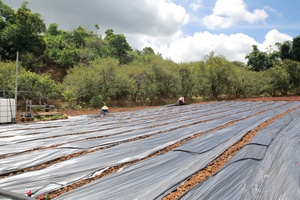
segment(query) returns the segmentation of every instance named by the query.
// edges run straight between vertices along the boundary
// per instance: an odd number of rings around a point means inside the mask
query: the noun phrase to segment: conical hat
[[[108,107],[107,106],[103,106],[102,109],[104,110],[108,110]]]

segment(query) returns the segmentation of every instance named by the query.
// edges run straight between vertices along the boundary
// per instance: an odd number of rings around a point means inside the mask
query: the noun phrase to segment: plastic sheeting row
[[[71,137],[67,129],[72,127],[72,131],[76,130],[76,125],[79,124],[77,131],[94,130],[73,140],[56,148],[27,153],[0,159],[1,168],[2,172],[16,171],[31,165],[32,161],[36,164],[46,162],[57,157],[75,152],[81,149],[89,149],[109,144],[119,144],[109,148],[73,158],[37,171],[33,171],[5,178],[0,181],[0,187],[20,193],[24,193],[29,190],[36,190],[40,189],[37,195],[57,189],[83,179],[91,177],[95,174],[104,170],[109,167],[146,157],[151,154],[179,141],[200,132],[204,132],[236,120],[241,120],[218,131],[211,131],[196,139],[190,141],[170,152],[141,161],[122,170],[57,198],[58,199],[94,198],[113,199],[123,198],[127,199],[136,198],[151,199],[160,198],[176,187],[194,173],[204,167],[216,157],[236,142],[250,130],[258,126],[267,120],[291,108],[299,106],[298,102],[257,103],[253,102],[223,102],[210,105],[194,105],[178,107],[163,107],[146,111],[127,113],[121,113],[101,121],[96,117],[79,117],[63,122],[53,122],[36,124],[27,126],[27,131],[39,130],[43,127],[47,128],[47,133],[51,132],[61,137],[52,139],[36,133],[40,136],[34,139],[26,139],[27,132],[18,125],[6,128],[6,134],[11,135],[17,131],[23,133],[24,141],[11,139],[17,144],[32,144],[31,148],[37,145],[36,143],[46,140],[45,147],[59,142],[59,138]],[[107,138],[98,138],[91,140],[81,141],[84,139],[97,136],[98,135],[107,135]],[[138,140],[130,141],[128,140],[146,135],[151,136]],[[39,159],[34,159],[34,155],[41,155]],[[61,136],[64,130],[67,132],[66,136]],[[1,149],[10,146],[3,144]],[[256,116],[252,116],[264,110],[265,111]]]

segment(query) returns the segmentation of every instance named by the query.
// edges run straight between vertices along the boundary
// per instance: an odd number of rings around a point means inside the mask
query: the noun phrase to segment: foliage
[[[298,37],[293,38],[292,47],[292,58],[295,62],[296,61],[300,62],[300,36],[296,36]]]
[[[182,64],[178,66],[179,81],[177,82],[181,83],[179,85],[180,88],[178,93],[177,94],[178,96],[191,97],[193,96],[193,88],[195,84],[195,80],[196,78],[194,74],[192,73],[192,69],[186,64]]]
[[[246,56],[246,59],[248,59],[247,65],[254,71],[259,71],[266,70],[272,67],[272,60],[271,60],[266,52],[261,52],[256,45],[253,45],[253,51]]]
[[[209,92],[211,96],[215,99],[217,99],[219,95],[225,92],[226,88],[230,83],[229,81],[230,69],[231,64],[223,58],[218,56],[216,57],[212,56],[208,56],[210,57],[206,60],[206,77],[209,89]]]
[[[9,90],[14,91],[15,89],[16,71],[16,64],[12,62],[0,62],[0,86],[1,90]],[[26,71],[22,68],[20,68],[19,71],[19,73],[23,73],[23,71]]]
[[[59,87],[51,78],[48,74],[39,75],[33,72],[28,71],[23,68],[25,67],[19,66],[18,75],[18,92],[18,96],[23,99],[29,99],[41,97],[53,99],[58,97],[60,93]],[[11,90],[13,93],[15,89],[16,72],[16,68],[15,63],[9,62],[4,63],[0,62],[0,88],[4,90]]]
[[[106,37],[104,39],[109,42],[108,43],[111,49],[111,55],[119,60],[120,64],[126,64],[130,62],[131,60],[132,59],[128,56],[127,51],[132,51],[132,49],[130,45],[128,43],[125,36],[122,34],[114,34],[113,30],[112,29],[108,29],[105,33],[106,33]]]
[[[270,90],[271,88],[270,94],[273,96],[275,96],[279,94],[284,95],[288,95],[288,93],[290,90],[290,85],[289,83],[290,77],[288,73],[285,68],[283,68],[280,66],[275,66],[267,71],[267,75],[269,76],[270,84]]]
[[[236,65],[232,65],[231,67],[231,71],[228,78],[229,78],[229,83],[230,83],[227,88],[227,93],[233,97],[234,98],[243,98],[251,96],[251,92],[250,94],[251,89],[250,76],[249,77],[250,72],[246,69],[242,67],[237,67]]]
[[[116,70],[118,67],[118,62],[114,59],[98,59],[90,64],[89,66],[76,66],[68,71],[68,75],[65,78],[63,84],[64,92],[72,90],[75,94],[77,102],[84,101],[88,101],[94,96],[101,94],[104,99],[116,96],[120,90],[118,89],[119,83],[118,85],[120,79],[117,77]]]
[[[105,105],[105,102],[102,96],[100,95],[99,95],[92,97],[92,99],[90,101],[91,106],[94,108],[100,108]]]
[[[43,65],[43,63],[40,58],[41,57],[36,57],[33,53],[29,52],[26,53],[20,56],[20,59],[23,67],[24,65],[25,69],[36,73],[39,74],[41,69]]]
[[[20,54],[31,53],[37,56],[42,55],[44,47],[43,38],[42,33],[46,30],[44,22],[39,13],[32,13],[30,9],[27,6],[28,2],[25,1],[19,9],[15,12],[9,7],[0,2],[1,7],[0,12],[1,24],[0,35],[1,49],[0,55],[3,60],[15,60],[16,52],[19,52]]]
[[[39,75],[35,73],[27,71],[19,75],[18,79],[18,90],[23,91],[25,91],[24,92],[20,94],[20,97],[24,99],[29,99],[41,97],[53,99],[57,98],[59,96],[60,92],[58,85],[54,82],[48,74]]]
[[[289,81],[291,89],[297,94],[300,94],[300,63],[296,61],[288,60],[284,60],[283,64],[282,65],[285,69],[289,75],[290,79],[290,81]]]
[[[292,42],[290,41],[286,41],[281,44],[282,43],[276,43],[277,47],[278,47],[281,60],[288,59],[292,59]]]

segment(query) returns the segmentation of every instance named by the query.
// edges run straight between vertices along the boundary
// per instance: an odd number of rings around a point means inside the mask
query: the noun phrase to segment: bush
[[[90,101],[91,106],[94,108],[99,108],[103,106],[104,106],[105,103],[103,97],[100,95],[92,97],[92,99]]]

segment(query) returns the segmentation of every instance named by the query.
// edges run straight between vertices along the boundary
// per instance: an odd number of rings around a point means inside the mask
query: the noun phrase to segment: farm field
[[[32,199],[39,198],[42,194],[56,200],[90,199],[215,199],[300,199],[299,179],[300,175],[300,101],[296,99],[286,99],[268,100],[260,99],[255,101],[249,100],[213,102],[202,104],[194,104],[182,106],[165,106],[153,107],[142,110],[138,109],[124,112],[113,112],[109,115],[101,118],[96,114],[75,115],[66,120],[62,120],[30,123],[22,123],[0,126],[0,189],[26,198],[27,191],[33,191]]]

